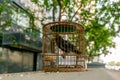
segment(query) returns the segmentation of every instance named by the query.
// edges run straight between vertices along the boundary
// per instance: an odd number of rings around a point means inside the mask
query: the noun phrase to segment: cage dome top
[[[64,33],[68,33],[79,32],[80,30],[80,32],[84,31],[84,27],[80,24],[73,22],[54,22],[46,24],[43,28],[44,31],[45,29],[45,32],[53,32]]]
[[[50,29],[54,32],[72,32],[76,31],[76,29],[73,25],[69,25],[63,24],[65,25],[59,25],[51,26]]]

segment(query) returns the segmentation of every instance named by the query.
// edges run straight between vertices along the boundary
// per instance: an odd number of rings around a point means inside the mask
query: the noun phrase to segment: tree
[[[85,29],[86,47],[86,55],[90,56],[89,57],[89,58],[93,58],[94,56],[98,56],[102,54],[108,55],[106,54],[110,53],[109,51],[109,47],[115,47],[115,43],[111,40],[116,36],[117,36],[120,31],[120,27],[119,26],[120,22],[119,18],[120,19],[119,15],[120,13],[120,2],[119,0],[115,2],[116,1],[104,0],[30,0],[35,3],[43,10],[39,12],[42,14],[47,14],[42,16],[41,20],[40,20],[42,24],[44,24],[55,21],[71,21],[83,24]]]
[[[39,8],[39,14],[41,15],[40,17],[36,17],[33,10],[33,12],[31,12],[34,17],[32,17],[33,21],[32,20],[31,24],[34,24],[34,20],[36,19],[40,21],[41,25],[43,25],[50,22],[57,21],[71,21],[83,24],[83,25],[85,29],[86,47],[86,54],[89,55],[90,58],[93,58],[94,56],[98,56],[102,54],[108,55],[106,54],[110,53],[109,51],[109,47],[115,47],[115,43],[112,41],[113,37],[118,36],[118,35],[120,31],[120,11],[120,7],[119,2],[115,1],[105,0],[31,0],[31,2],[35,3]]]
[[[120,66],[120,62],[116,62],[116,66]]]
[[[115,62],[113,61],[112,61],[108,63],[108,65],[113,66],[115,66]]]

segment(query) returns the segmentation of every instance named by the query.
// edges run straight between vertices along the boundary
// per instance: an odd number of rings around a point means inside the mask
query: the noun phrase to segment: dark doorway
[[[37,55],[39,54],[35,53],[34,54],[33,65],[33,71],[36,71],[37,69]]]

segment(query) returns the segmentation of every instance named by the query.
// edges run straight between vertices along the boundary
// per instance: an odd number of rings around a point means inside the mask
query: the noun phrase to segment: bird
[[[78,48],[69,42],[71,41],[65,40],[58,34],[56,34],[56,43],[57,47],[61,49],[63,51],[68,54],[68,53],[73,52],[77,54],[81,54],[81,52],[77,49]],[[62,57],[65,58],[65,56]]]

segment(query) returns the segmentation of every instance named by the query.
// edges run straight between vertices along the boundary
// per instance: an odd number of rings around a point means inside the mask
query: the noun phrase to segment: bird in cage
[[[77,54],[81,54],[81,53],[77,48],[77,47],[70,43],[70,41],[63,39],[60,35],[56,34],[56,44],[58,47],[59,48],[63,51],[68,54],[68,53],[73,52]],[[64,58],[65,58],[64,54],[63,57]]]

